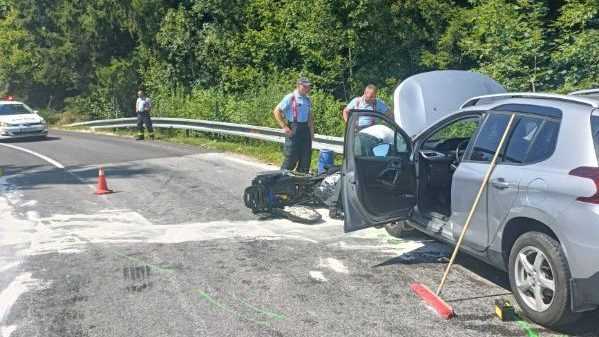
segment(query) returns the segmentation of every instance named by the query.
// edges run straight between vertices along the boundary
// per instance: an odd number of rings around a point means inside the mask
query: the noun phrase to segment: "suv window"
[[[479,117],[470,117],[453,122],[441,128],[428,137],[421,148],[427,150],[435,150],[443,152],[448,151],[454,151],[458,145],[469,140],[475,133],[479,123]]]
[[[559,122],[551,120],[546,120],[542,126],[541,130],[528,153],[528,155],[525,162],[527,163],[538,162],[546,159],[550,157],[553,153],[557,142],[559,127]]]
[[[474,145],[469,159],[473,161],[490,162],[494,155],[501,138],[509,120],[510,116],[505,114],[490,114],[481,129]]]
[[[508,139],[504,157],[503,160],[510,163],[524,163],[531,145],[539,133],[543,120],[538,118],[530,117],[519,117],[516,121],[515,126]]]
[[[522,164],[538,162],[549,158],[554,151],[557,139],[559,128],[559,122],[554,120],[531,116],[517,116],[508,139],[506,141],[506,146],[502,157],[503,162]],[[509,115],[503,114],[490,114],[477,139],[471,155],[470,159],[476,161],[488,162],[492,159],[509,119]]]
[[[599,116],[597,115],[592,115],[591,118],[591,123],[592,135],[597,159],[599,160]]]
[[[559,123],[556,121],[527,116],[522,116],[517,119],[514,129],[509,138],[504,157],[504,161],[510,163],[529,163],[541,161],[549,158],[554,151],[559,127]]]
[[[361,129],[355,139],[354,150],[354,155],[358,157],[386,157],[409,154],[409,147],[402,135],[398,132],[396,132],[394,126],[390,125],[383,120],[375,117],[375,124]]]

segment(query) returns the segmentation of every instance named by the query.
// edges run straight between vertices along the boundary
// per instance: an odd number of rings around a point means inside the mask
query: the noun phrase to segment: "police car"
[[[22,102],[15,101],[13,97],[7,96],[9,97],[0,98],[0,139],[20,138],[27,137],[45,138],[48,133],[48,126],[45,120],[34,110]]]

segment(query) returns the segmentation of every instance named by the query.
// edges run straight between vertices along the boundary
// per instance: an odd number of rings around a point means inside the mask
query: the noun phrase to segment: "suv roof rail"
[[[568,94],[569,95],[583,95],[594,94],[599,93],[599,88],[595,88],[593,89],[588,89],[575,91]]]
[[[501,94],[496,94],[480,96],[471,98],[461,105],[460,109],[473,106],[476,106],[481,99],[502,100],[500,99],[519,98],[542,99],[558,100],[562,101],[587,105],[594,108],[599,108],[599,101],[586,98],[569,95],[564,95],[545,93],[505,93]]]

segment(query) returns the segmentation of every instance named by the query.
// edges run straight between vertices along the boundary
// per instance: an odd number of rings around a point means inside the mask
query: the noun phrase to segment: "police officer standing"
[[[144,140],[144,123],[148,131],[149,138],[152,140],[154,139],[154,135],[150,113],[152,108],[152,104],[150,99],[145,96],[144,92],[141,89],[138,93],[138,97],[136,103],[137,124],[138,134],[136,138],[138,140]]]
[[[275,118],[277,122],[286,135],[284,147],[284,160],[281,169],[292,170],[297,169],[298,172],[307,173],[310,167],[312,150],[312,141],[314,134],[314,128],[311,99],[308,96],[311,88],[311,84],[309,80],[305,78],[300,78],[297,82],[297,87],[293,92],[285,96],[282,100],[275,108],[273,112]]]

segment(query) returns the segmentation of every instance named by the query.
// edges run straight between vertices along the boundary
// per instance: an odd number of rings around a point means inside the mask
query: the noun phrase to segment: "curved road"
[[[509,298],[505,274],[465,257],[452,274],[444,297],[455,306],[459,316],[451,321],[438,320],[409,290],[409,284],[416,280],[434,286],[440,279],[444,265],[438,261],[447,254],[447,247],[418,235],[400,240],[387,236],[383,230],[372,229],[349,235],[343,234],[341,222],[328,219],[320,225],[306,226],[283,220],[258,220],[242,205],[241,193],[257,172],[274,168],[234,155],[212,152],[201,148],[82,133],[53,131],[47,141],[17,141],[0,143],[0,166],[5,170],[0,182],[0,337],[31,336],[402,336],[503,336],[562,335],[524,322],[501,322],[493,316],[493,300],[502,297]],[[565,332],[582,336],[598,336],[596,314]],[[93,194],[99,166],[104,167],[113,195],[97,196]]]

